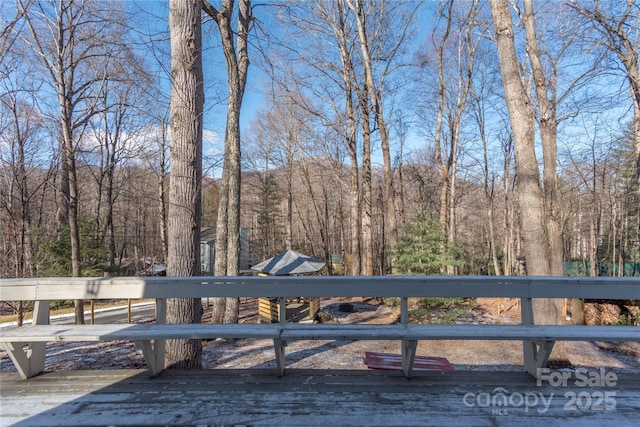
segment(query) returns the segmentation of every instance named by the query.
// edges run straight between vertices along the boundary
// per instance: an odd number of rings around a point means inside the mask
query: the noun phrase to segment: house
[[[214,274],[215,256],[215,242],[216,232],[215,228],[203,228],[200,233],[201,263],[201,270],[202,274]],[[239,268],[241,271],[250,269],[250,267],[253,263],[250,253],[250,237],[249,228],[240,228],[240,264]]]

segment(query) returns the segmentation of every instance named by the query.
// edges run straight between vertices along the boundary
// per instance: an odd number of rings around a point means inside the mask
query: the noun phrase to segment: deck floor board
[[[619,374],[614,387],[578,387],[575,378],[569,379],[567,387],[538,386],[535,379],[522,372],[461,371],[437,372],[417,372],[413,379],[405,379],[399,372],[352,370],[290,370],[285,377],[277,377],[271,369],[240,370],[166,371],[153,379],[147,371],[133,370],[60,371],[43,374],[25,381],[12,373],[3,374],[0,383],[0,426],[204,425],[278,425],[282,426],[319,425],[419,426],[424,425],[473,426],[516,426],[531,425],[584,426],[586,422],[620,426],[635,425],[640,417],[640,374]],[[616,406],[613,410],[594,407],[595,400],[606,392],[611,393]],[[581,409],[567,410],[572,394],[582,394]],[[501,392],[511,399],[506,406],[499,406]],[[529,398],[529,405],[521,404],[521,398]],[[593,403],[587,409],[587,395]]]

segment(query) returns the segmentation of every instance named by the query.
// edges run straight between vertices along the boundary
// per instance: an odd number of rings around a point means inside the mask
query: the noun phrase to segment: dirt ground
[[[514,341],[420,341],[418,347],[417,356],[445,357],[458,370],[523,370],[522,343]],[[290,342],[287,348],[287,368],[301,368],[367,369],[363,361],[365,352],[369,351],[400,354],[400,343],[391,341],[355,341],[351,342],[315,341]],[[623,372],[640,372],[640,344],[632,343],[564,342],[569,360],[574,367],[602,367]],[[210,342],[205,345],[204,353],[205,367],[210,368],[226,368],[275,367],[271,342],[264,340],[242,340],[234,342]],[[330,313],[332,323],[362,323],[379,324],[392,323],[398,320],[399,312],[376,299],[348,299],[326,300],[321,303],[321,312]],[[519,299],[506,299],[478,298],[473,310],[458,317],[455,323],[520,323]],[[254,318],[250,310],[241,312],[241,321],[254,322]],[[353,306],[353,312],[340,311],[341,307],[345,302]]]
[[[456,370],[499,370],[522,371],[522,343],[514,341],[420,341],[416,355],[447,358]],[[314,369],[368,369],[364,362],[364,356],[367,351],[400,354],[400,343],[391,341],[297,341],[289,343],[286,352],[287,368]],[[103,342],[99,343],[49,343],[47,349],[46,370],[114,369],[145,368],[145,363],[141,353],[131,342]],[[214,340],[205,342],[203,346],[203,364],[205,369],[254,368],[275,368],[273,343],[269,340],[246,339],[233,341]],[[574,367],[602,367],[613,371],[640,373],[640,343],[565,342],[565,347],[569,360]],[[355,298],[325,300],[321,302],[321,311],[326,322],[343,323],[362,323],[379,324],[392,323],[398,320],[398,310],[386,305],[380,300]],[[472,310],[461,315],[456,319],[455,323],[516,323],[520,321],[518,299],[485,299],[479,298]],[[240,322],[257,322],[257,302],[253,300],[242,300]],[[5,352],[0,351],[0,372],[15,372],[14,366]],[[136,319],[140,322],[149,322],[153,319]]]

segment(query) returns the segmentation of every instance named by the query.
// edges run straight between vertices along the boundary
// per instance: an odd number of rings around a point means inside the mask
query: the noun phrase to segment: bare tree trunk
[[[73,128],[72,109],[71,101],[69,97],[69,85],[66,79],[64,62],[58,61],[56,69],[57,74],[55,79],[58,93],[58,98],[60,110],[61,130],[62,137],[61,144],[62,157],[64,161],[63,174],[64,174],[63,183],[68,186],[62,190],[62,194],[68,197],[63,204],[66,208],[66,219],[69,227],[71,254],[71,272],[73,277],[81,277],[82,273],[80,261],[80,236],[78,220],[78,189],[74,141],[72,132]],[[84,324],[84,301],[78,298],[74,303],[75,324]],[[59,43],[63,43],[64,37],[64,26],[59,16],[58,28],[60,39]],[[63,45],[58,48],[63,49]]]
[[[162,131],[161,136],[162,139],[160,147],[160,158],[158,176],[158,199],[160,204],[159,208],[160,212],[160,229],[162,248],[162,252],[165,263],[168,258],[168,235],[167,212],[168,207],[166,181],[167,176],[166,145],[168,138],[167,136],[166,115],[161,127]]]
[[[595,277],[599,275],[599,262],[597,254],[597,250],[600,239],[600,229],[602,210],[600,196],[596,193],[596,189],[595,185],[596,181],[595,168],[594,170],[594,184],[592,206],[591,213],[590,228],[589,249],[590,271],[590,276]]]
[[[451,31],[451,13],[454,2],[448,2],[445,7],[447,8],[446,27],[441,39],[437,47],[438,65],[438,104],[435,134],[435,154],[440,176],[439,218],[439,223],[445,236],[448,232],[449,210],[448,208],[450,183],[449,182],[451,163],[451,155],[445,161],[443,153],[443,144],[442,139],[444,123],[444,116],[446,105],[446,89],[444,73],[444,50]],[[443,254],[446,250],[446,244],[443,242],[440,249]],[[441,269],[444,274],[446,266],[442,266]]]
[[[287,195],[286,205],[287,205],[286,213],[285,234],[285,244],[287,249],[293,249],[293,188],[294,156],[294,143],[295,145],[293,131],[289,130],[287,139],[286,156],[286,163],[285,167],[286,173]]]
[[[23,168],[22,172],[22,203],[21,228],[22,252],[23,263],[22,274],[26,277],[35,277],[35,268],[33,260],[34,254],[34,248],[32,236],[31,206],[30,197],[28,190],[28,182],[26,172]],[[24,155],[20,156],[24,159]]]
[[[362,185],[360,201],[361,203],[361,227],[362,231],[361,240],[361,274],[365,276],[370,276],[374,274],[374,256],[373,241],[372,208],[372,182],[371,159],[371,132],[368,113],[368,101],[365,95],[365,99],[360,101],[362,110],[364,108],[362,120],[363,153],[362,156]]]
[[[229,169],[223,167],[220,183],[218,213],[217,217],[216,230],[215,255],[215,276],[227,276],[227,254],[228,248],[227,244],[228,236],[228,198],[229,188],[228,184],[229,178],[228,179]],[[227,158],[226,147],[224,157]]]
[[[228,236],[228,194],[229,192],[228,179],[229,170],[223,166],[222,176],[220,181],[219,202],[216,227],[214,273],[217,276],[227,276],[227,258],[228,248],[227,244]],[[224,319],[224,314],[226,310],[226,298],[212,298],[212,323],[222,323]],[[226,165],[227,149],[225,145],[225,152],[224,156]]]
[[[491,199],[489,201],[489,207],[487,212],[489,223],[489,234],[490,250],[494,268],[495,275],[500,275],[502,274],[498,257],[497,253],[494,221],[493,217],[494,213],[494,204],[493,195],[491,195]]]
[[[362,204],[360,178],[360,173],[358,164],[356,134],[355,114],[350,94],[347,100],[348,129],[349,135],[348,148],[350,160],[350,192],[351,196],[350,205],[350,216],[351,252],[352,256],[351,263],[351,274],[356,276],[361,274],[362,246],[361,248],[362,236],[362,223],[361,214]]]
[[[489,248],[494,269],[495,275],[500,275],[502,274],[497,252],[497,246],[495,234],[494,208],[495,204],[494,178],[489,179],[489,168],[488,147],[485,124],[483,103],[482,103],[480,96],[473,96],[474,102],[476,119],[483,149],[483,185],[486,201],[487,199],[487,216],[489,231]],[[503,180],[507,180],[506,172]]]
[[[201,3],[197,0],[170,0],[171,59],[172,89],[171,98],[171,121],[172,125],[170,199],[168,222],[169,237],[167,274],[171,276],[200,276],[200,242],[202,166],[202,117],[204,100],[202,66]],[[202,364],[202,340],[168,340],[167,345],[166,361],[169,368],[200,369]],[[200,298],[168,299],[167,310],[168,323],[200,323],[202,315],[202,306]]]
[[[448,226],[446,231],[447,241],[447,252],[449,246],[454,244],[457,232],[456,227],[456,211],[455,200],[457,188],[456,186],[457,182],[457,178],[456,174],[457,168],[457,140],[455,144],[452,140],[452,150],[456,150],[452,156],[451,169],[450,186],[448,205],[449,212],[448,217]],[[446,267],[448,275],[452,275],[457,274],[456,267],[452,265],[447,265]],[[456,136],[452,136],[452,139],[458,140]]]
[[[397,169],[397,184],[398,194],[396,198],[398,202],[398,227],[400,230],[404,228],[406,221],[405,194],[404,169],[404,146],[406,134],[406,126],[401,117],[399,126],[400,130],[399,141],[399,149]]]
[[[248,48],[248,35],[251,18],[250,0],[239,0],[237,35],[232,28],[231,21],[234,15],[234,0],[224,0],[219,11],[206,0],[201,4],[206,13],[214,19],[218,26],[227,67],[228,89],[227,119],[225,137],[225,149],[216,240],[216,275],[225,275],[234,276],[239,274],[240,236],[240,199],[241,179],[240,115],[249,65]],[[214,321],[218,320],[222,312],[222,321],[226,323],[236,323],[239,315],[239,300],[235,298],[227,298],[224,303],[219,299],[214,300]],[[224,268],[224,274],[217,274]]]
[[[374,259],[372,213],[373,212],[372,199],[372,180],[371,157],[371,134],[370,109],[369,100],[371,95],[369,87],[366,84],[362,87],[357,88],[358,103],[359,103],[361,115],[362,155],[362,185],[359,199],[360,203],[361,248],[361,255],[360,259],[361,267],[360,274],[366,276],[370,276],[374,274]],[[348,67],[352,67],[351,61]]]
[[[546,231],[549,248],[549,275],[554,276],[563,276],[563,249],[561,232],[559,222],[559,207],[557,177],[557,130],[556,107],[549,99],[549,90],[555,91],[555,88],[548,88],[540,56],[535,25],[535,19],[532,0],[524,0],[524,13],[523,20],[526,38],[527,50],[532,70],[539,110],[539,123],[543,152],[543,160],[544,204]],[[553,309],[541,308],[546,316],[555,316],[545,320],[552,324],[562,324],[564,299],[549,299],[542,303],[548,306],[553,305]],[[564,343],[560,342],[554,348],[551,356],[551,360],[568,360]]]
[[[505,234],[503,243],[505,254],[503,265],[503,271],[505,275],[509,275],[513,274],[513,262],[515,257],[514,253],[514,230],[515,226],[514,221],[512,195],[513,194],[512,187],[511,163],[512,153],[512,138],[508,137],[503,143],[503,191],[504,199],[503,222],[503,227]]]
[[[523,21],[525,28],[527,51],[531,62],[531,66],[534,79],[539,110],[540,132],[542,142],[544,170],[543,172],[546,224],[550,250],[550,268],[552,276],[563,276],[563,252],[561,232],[559,222],[559,210],[557,175],[557,122],[555,105],[549,99],[548,90],[556,91],[553,87],[549,89],[540,57],[535,25],[535,19],[532,0],[525,0]]]
[[[355,78],[350,48],[348,44],[345,26],[346,26],[345,9],[343,2],[338,2],[337,12],[339,17],[338,22],[334,24],[342,65],[341,74],[344,84],[345,104],[347,120],[347,148],[350,160],[350,183],[351,205],[350,213],[351,245],[351,275],[369,275],[362,272],[370,270],[363,264],[372,264],[373,257],[372,246],[371,213],[370,209],[371,177],[370,148],[368,139],[363,142],[362,179],[361,181],[357,151],[357,130],[356,117],[353,98],[354,85],[358,86]],[[356,88],[357,95],[360,101],[362,95],[360,90]],[[363,135],[365,133],[363,124]]]
[[[385,117],[384,116],[382,87],[378,87],[374,79],[373,68],[373,63],[371,57],[367,28],[365,24],[366,18],[362,2],[358,2],[354,4],[353,0],[346,0],[347,4],[356,17],[356,21],[362,57],[362,64],[364,68],[366,87],[380,135],[381,146],[383,161],[384,194],[385,208],[385,235],[386,245],[390,247],[394,246],[397,239],[397,213],[393,180],[393,171],[391,161],[389,133]]]
[[[65,142],[65,150],[67,150],[67,154],[69,178],[69,226],[71,246],[71,255],[72,277],[82,277],[80,258],[80,242],[81,240],[78,219],[78,186],[75,159],[75,155],[73,151],[73,147],[68,146],[73,144]],[[74,305],[75,311],[75,324],[85,324],[84,313],[84,301],[80,299],[75,301]]]
[[[550,263],[551,254],[545,219],[545,199],[542,191],[534,145],[534,116],[532,107],[519,71],[519,62],[516,55],[511,16],[508,0],[491,0],[492,15],[495,29],[506,101],[508,107],[514,141],[517,173],[517,190],[520,213],[520,224],[522,232],[526,271],[528,275],[547,276],[553,272]],[[534,321],[539,324],[562,324],[562,301],[555,299],[535,299],[533,306]],[[555,360],[567,360],[563,345],[555,348],[551,358]]]
[[[69,208],[69,176],[67,171],[68,165],[66,157],[66,152],[63,148],[63,144],[61,140],[59,143],[60,155],[60,169],[58,174],[59,180],[59,184],[56,189],[56,221],[57,231],[60,232],[68,222]]]
[[[449,162],[450,170],[449,215],[448,234],[448,245],[454,245],[457,238],[456,221],[456,199],[457,168],[460,131],[463,115],[466,109],[468,99],[471,88],[474,71],[475,58],[477,42],[472,41],[472,31],[476,22],[477,0],[471,3],[464,25],[464,35],[458,43],[458,87],[456,101],[456,108],[453,116],[450,121],[450,158]],[[451,266],[447,266],[448,274],[455,274],[458,272]],[[462,59],[466,51],[467,63],[464,65]]]
[[[445,63],[447,59],[448,47],[451,43],[450,36],[454,19],[453,0],[443,4],[440,12],[446,22],[444,32],[436,48],[438,60],[437,70],[438,74],[438,106],[436,122],[435,148],[440,176],[440,208],[439,221],[447,241],[441,245],[441,252],[446,253],[449,245],[453,245],[456,239],[456,212],[455,208],[456,186],[456,175],[459,146],[459,139],[461,123],[471,86],[475,59],[476,43],[472,42],[471,36],[476,14],[477,2],[469,3],[469,8],[466,19],[461,23],[461,35],[458,39],[457,46],[457,79],[454,79],[455,89],[450,89],[447,85],[448,80],[445,76]],[[448,111],[448,153],[443,152],[444,117]],[[455,269],[452,265],[442,266],[448,274],[455,274]],[[448,91],[455,97],[455,103],[447,97]],[[453,104],[455,108],[450,108],[447,104]],[[462,59],[467,59],[466,64]]]
[[[109,266],[115,266],[116,250],[115,228],[114,219],[114,204],[115,202],[113,193],[115,164],[112,164],[109,168],[106,192],[106,197],[108,201],[106,216],[106,222],[105,226],[107,233],[107,237],[109,257]]]
[[[549,243],[547,237],[544,210],[544,196],[541,187],[537,160],[534,147],[534,120],[533,111],[519,71],[519,62],[516,55],[511,15],[508,0],[490,0],[505,94],[515,146],[517,174],[518,199],[521,215],[521,226],[527,275],[549,276],[551,272],[549,264]],[[546,324],[560,324],[562,320],[562,306],[559,311],[553,300],[544,300],[534,302],[534,318],[537,323]]]

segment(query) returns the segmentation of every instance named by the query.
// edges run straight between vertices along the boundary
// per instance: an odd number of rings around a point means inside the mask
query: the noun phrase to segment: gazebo
[[[325,266],[324,262],[312,257],[297,252],[292,250],[287,250],[251,267],[251,269],[259,272],[264,275],[272,275],[276,276],[305,274],[317,272]],[[286,298],[284,305],[286,313],[284,321],[305,322],[311,322],[315,317],[319,309],[319,298],[295,297]],[[281,306],[276,298],[260,298],[258,310],[259,314],[259,321],[263,322],[276,323],[281,321],[280,312]]]

